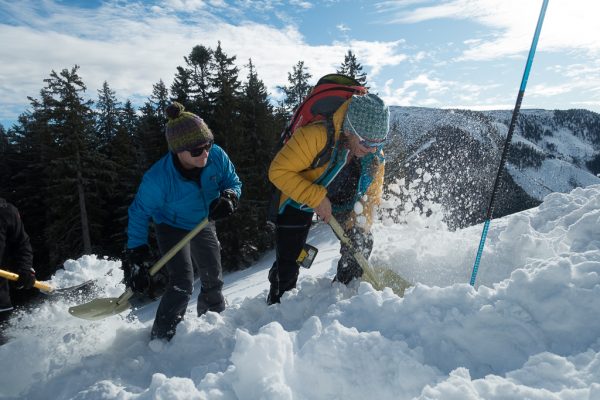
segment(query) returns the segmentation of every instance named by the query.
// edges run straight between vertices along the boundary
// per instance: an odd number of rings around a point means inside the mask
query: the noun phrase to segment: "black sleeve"
[[[29,237],[26,233],[18,211],[12,204],[5,203],[0,205],[0,221],[3,226],[0,230],[0,256],[3,262],[8,254],[13,262],[9,265],[3,266],[18,273],[18,270],[28,270],[32,268],[33,260],[33,253]]]

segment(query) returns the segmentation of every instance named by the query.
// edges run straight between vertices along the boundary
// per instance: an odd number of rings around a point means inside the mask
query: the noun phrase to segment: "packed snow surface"
[[[95,278],[96,290],[57,300],[48,300],[15,317],[8,332],[14,338],[0,349],[0,398],[39,399],[420,399],[468,400],[473,399],[600,399],[600,184],[567,192],[549,194],[539,207],[492,221],[475,288],[468,284],[482,226],[449,232],[440,218],[409,215],[402,223],[380,222],[374,228],[376,245],[370,262],[391,268],[415,284],[401,299],[390,290],[376,291],[367,283],[355,282],[348,287],[332,282],[340,247],[327,225],[320,224],[312,230],[309,242],[321,249],[311,269],[301,271],[298,288],[284,295],[280,305],[266,306],[267,274],[274,254],[268,254],[251,269],[227,275],[224,291],[230,306],[221,314],[210,313],[197,318],[193,301],[172,342],[148,341],[156,303],[98,321],[80,320],[68,314],[68,307],[99,297],[117,297],[124,291],[120,263],[91,255],[68,261],[49,283],[61,288]]]

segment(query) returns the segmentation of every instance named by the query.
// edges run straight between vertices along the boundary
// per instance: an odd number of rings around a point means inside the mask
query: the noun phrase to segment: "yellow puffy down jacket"
[[[305,126],[298,129],[272,160],[269,170],[269,179],[282,193],[279,204],[280,208],[291,199],[299,205],[303,205],[312,209],[318,206],[327,194],[326,186],[314,182],[323,179],[323,175],[337,168],[339,171],[348,158],[348,151],[344,151],[336,157],[332,156],[329,162],[321,167],[311,168],[311,164],[320,151],[325,147],[327,140],[327,132],[325,124],[317,122]],[[366,176],[369,182],[365,192],[357,199],[363,207],[354,206],[345,228],[357,225],[368,231],[371,226],[376,206],[381,202],[385,164],[382,151],[374,160],[376,168],[361,168],[361,179]],[[335,132],[335,141],[337,145],[341,139],[342,124],[349,102],[348,100],[333,114],[333,121]],[[334,162],[341,165],[329,165]]]

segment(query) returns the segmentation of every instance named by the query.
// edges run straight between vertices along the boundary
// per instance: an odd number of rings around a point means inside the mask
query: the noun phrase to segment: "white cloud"
[[[205,1],[201,0],[165,0],[163,3],[165,8],[171,9],[177,11],[193,12],[202,9],[206,7]]]
[[[542,84],[532,86],[528,93],[529,96],[545,96],[543,97],[551,96],[555,96],[563,94],[568,93],[575,89],[576,85],[571,84],[573,83],[569,83],[567,84],[555,85],[551,86]]]
[[[343,32],[347,32],[351,30],[348,26],[342,23],[335,26],[339,31]]]
[[[461,19],[470,20],[493,29],[492,35],[485,31],[485,37],[474,37],[464,43],[468,46],[463,55],[464,60],[481,60],[499,58],[523,53],[529,49],[540,10],[541,1],[521,0],[450,0],[407,10],[405,1],[385,2],[385,12],[390,15],[390,10],[400,10],[391,13],[390,20],[396,23],[415,23],[437,19]],[[598,20],[600,13],[600,2],[585,0],[554,0],[549,2],[538,46],[539,50],[559,52],[567,50],[579,50],[595,55],[600,54],[600,30]]]
[[[402,62],[407,56],[398,53],[401,41],[385,42],[356,41],[317,46],[308,45],[296,27],[291,25],[283,29],[251,22],[238,25],[231,25],[205,11],[203,5],[207,2],[175,0],[161,3],[161,7],[130,4],[124,7],[112,2],[93,10],[67,7],[49,1],[40,4],[24,1],[18,5],[0,1],[4,10],[16,22],[10,25],[0,24],[0,59],[11,61],[0,63],[0,94],[6,107],[0,118],[8,118],[6,108],[25,110],[28,96],[37,97],[51,70],[60,70],[77,64],[81,66],[80,73],[88,87],[88,97],[94,98],[105,79],[121,98],[144,98],[150,95],[153,84],[162,79],[169,85],[178,65],[184,65],[183,57],[189,54],[193,46],[200,44],[213,48],[221,41],[223,50],[230,56],[235,55],[240,69],[251,57],[260,76],[274,95],[276,86],[287,84],[287,74],[299,60],[303,60],[315,79],[336,69],[349,47],[360,57],[364,67],[371,68],[373,76],[384,67]],[[186,15],[185,23],[166,7],[196,7],[204,11]]]
[[[299,0],[290,0],[290,4],[296,6],[297,6],[303,9],[309,9],[313,7],[313,4],[307,1]]]
[[[439,80],[431,77],[425,73],[421,73],[414,78],[404,81],[400,86],[394,87],[394,80],[390,79],[385,82],[381,95],[384,100],[387,104],[394,105],[409,106],[413,105],[430,106],[434,104],[440,104],[440,101],[435,98],[436,95],[440,95],[449,90],[453,83]]]
[[[345,43],[336,43],[338,46],[352,49],[353,52],[362,62],[363,67],[370,67],[370,78],[374,78],[378,75],[382,68],[389,66],[396,66],[408,59],[408,55],[398,52],[398,47],[405,42],[400,40],[389,42],[371,42],[355,40]],[[336,55],[335,63],[339,63],[339,59]]]
[[[387,80],[380,94],[386,103],[391,105],[454,108],[468,108],[476,110],[487,109],[493,109],[502,103],[495,96],[489,95],[498,89],[498,84],[479,85],[465,82],[438,79],[426,73],[420,73],[414,77],[395,85],[394,79]]]

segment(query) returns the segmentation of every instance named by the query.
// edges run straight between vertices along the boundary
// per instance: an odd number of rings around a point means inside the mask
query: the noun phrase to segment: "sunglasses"
[[[359,144],[365,147],[372,148],[379,148],[383,146],[384,144],[384,140],[378,141],[371,141],[364,139],[358,135],[357,135],[359,139]]]
[[[379,148],[383,146],[385,142],[385,138],[382,139],[368,140],[361,137],[353,126],[349,118],[346,118],[352,131],[353,132],[348,132],[356,136],[359,140],[359,144],[365,147],[372,148]]]
[[[197,157],[201,156],[204,152],[204,151],[209,152],[213,144],[213,141],[210,141],[205,144],[201,146],[199,146],[190,150],[189,151],[192,157]]]

